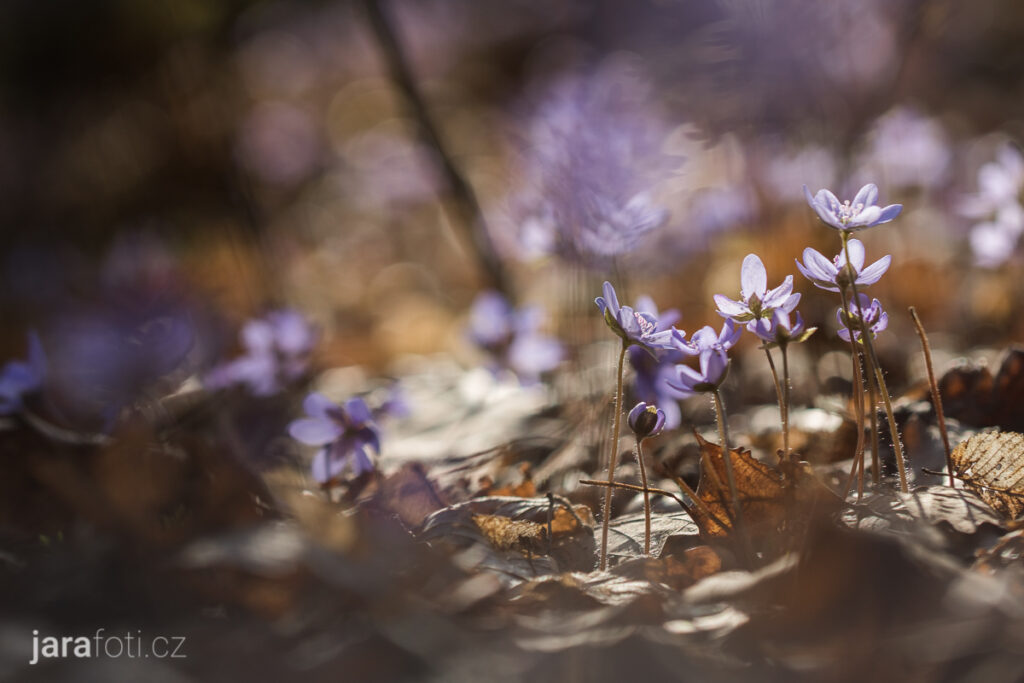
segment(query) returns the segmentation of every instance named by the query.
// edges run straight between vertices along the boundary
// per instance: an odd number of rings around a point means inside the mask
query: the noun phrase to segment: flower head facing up
[[[655,436],[661,432],[665,425],[666,419],[665,413],[654,405],[649,405],[644,402],[639,402],[630,412],[628,416],[628,424],[638,439]]]
[[[367,447],[379,454],[380,450],[379,434],[366,403],[360,398],[350,399],[340,406],[319,393],[312,393],[304,400],[303,407],[308,417],[296,420],[289,424],[288,431],[293,438],[307,445],[321,447],[313,459],[312,472],[314,479],[323,484],[337,478],[348,468],[354,477],[372,471],[374,467],[367,451]]]
[[[827,291],[839,292],[850,284],[850,275],[847,269],[846,250],[842,250],[831,260],[812,248],[806,248],[803,253],[804,262],[797,261],[796,264],[801,273],[816,286]],[[887,255],[868,266],[864,266],[866,254],[862,241],[850,238],[847,243],[850,258],[849,265],[853,272],[853,282],[859,287],[867,286],[876,283],[888,269],[891,263],[892,255]]]
[[[878,299],[871,299],[865,294],[859,294],[859,301],[851,299],[849,303],[850,318],[849,320],[841,307],[837,311],[837,319],[840,325],[838,335],[845,341],[849,342],[851,337],[850,329],[853,328],[853,338],[860,342],[861,332],[861,320],[871,333],[872,339],[888,327],[888,316],[884,311]]]
[[[478,295],[471,306],[467,331],[469,339],[488,354],[494,362],[493,370],[503,367],[510,369],[525,383],[536,382],[541,374],[555,369],[565,356],[563,346],[557,339],[544,335],[539,331],[543,317],[541,309],[536,307],[513,308],[500,292],[486,291]]]
[[[832,192],[826,189],[819,190],[813,197],[805,184],[803,189],[806,201],[824,223],[838,230],[845,232],[865,229],[893,220],[902,211],[902,205],[896,204],[880,207],[875,204],[878,194],[878,188],[873,184],[867,184],[860,189],[852,201],[840,202]]]
[[[636,311],[628,306],[620,306],[613,286],[607,280],[603,285],[603,297],[596,297],[595,302],[603,314],[606,323],[613,332],[621,338],[626,345],[638,344],[653,350],[672,348],[674,330],[659,330],[659,320],[656,314],[646,311]]]
[[[28,361],[9,361],[0,372],[0,415],[10,415],[16,413],[23,407],[23,397],[41,388],[45,374],[45,358],[40,341],[34,332],[29,334],[28,341]]]
[[[742,333],[742,328],[736,326],[732,319],[727,319],[720,332],[716,332],[711,326],[705,326],[694,333],[689,341],[685,339],[683,331],[673,330],[672,344],[674,348],[686,355],[698,355],[702,358],[714,352],[726,353],[737,342]]]
[[[791,320],[790,313],[777,309],[770,318],[761,318],[748,324],[747,329],[765,342],[769,346],[781,346],[791,343],[803,342],[815,332],[816,328],[806,328],[801,315],[797,311],[795,321]]]
[[[793,294],[793,277],[788,274],[781,285],[771,290],[767,290],[767,272],[760,258],[755,254],[747,254],[741,268],[741,301],[735,301],[719,294],[714,295],[719,314],[738,323],[745,323],[764,317],[770,317],[775,309],[779,308],[788,313],[792,311],[799,302],[801,294]]]
[[[262,317],[248,321],[241,330],[240,336],[245,352],[241,357],[216,367],[205,377],[204,382],[208,388],[218,389],[234,385],[245,385],[255,396],[268,396],[279,392],[285,384],[299,379],[308,368],[311,354],[317,339],[317,330],[299,311],[285,309],[271,312]]]

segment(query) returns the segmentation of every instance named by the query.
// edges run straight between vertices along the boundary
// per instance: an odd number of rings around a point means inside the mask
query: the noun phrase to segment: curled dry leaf
[[[966,487],[976,493],[1002,516],[1008,519],[1018,518],[1024,510],[1024,434],[1013,432],[989,432],[975,435],[958,445],[951,455],[956,476],[961,479]]]
[[[814,477],[806,463],[784,462],[778,468],[756,460],[747,449],[730,449],[737,492],[745,521],[749,525],[775,530],[783,528],[787,521],[796,520],[801,507],[811,504],[838,500]],[[721,446],[705,440],[698,433],[697,438],[703,454],[701,475],[696,493],[709,513],[699,506],[692,510],[693,517],[706,537],[726,537],[731,527],[731,498],[728,488],[726,467]],[[723,487],[720,491],[703,466],[709,461]]]
[[[480,558],[479,566],[496,569],[508,576],[524,579],[563,570],[589,570],[593,565],[593,515],[587,506],[576,506],[572,512],[558,506],[552,508],[547,498],[530,499],[505,497],[491,497],[476,499],[436,511],[426,519],[418,535],[423,540],[456,550],[474,546],[484,551],[485,556]],[[550,543],[547,523],[549,510],[552,514]]]

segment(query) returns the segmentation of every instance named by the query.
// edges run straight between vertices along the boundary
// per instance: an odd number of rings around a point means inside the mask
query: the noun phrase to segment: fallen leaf
[[[1024,434],[1013,432],[987,432],[974,435],[957,446],[951,456],[956,476],[963,480],[965,487],[975,492],[996,511],[1007,519],[1017,518],[1024,510]]]

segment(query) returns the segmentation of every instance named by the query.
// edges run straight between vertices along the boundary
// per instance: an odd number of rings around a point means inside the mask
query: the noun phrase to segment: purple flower
[[[312,461],[312,473],[315,480],[321,483],[326,483],[338,477],[347,469],[355,476],[372,471],[374,466],[367,452],[367,447],[380,454],[379,434],[372,420],[370,410],[362,399],[353,397],[340,406],[319,393],[310,393],[304,401],[303,407],[308,417],[292,421],[288,427],[289,435],[307,445],[321,447]]]
[[[1008,259],[1024,230],[1024,209],[1021,205],[1020,194],[1024,186],[1024,158],[1014,146],[1006,144],[997,151],[997,161],[986,164],[978,171],[978,193],[962,200],[958,210],[965,216],[977,219],[985,219],[973,226],[970,237],[970,242],[977,264],[983,267],[996,267]]]
[[[692,396],[698,393],[713,391],[723,382],[726,377],[729,361],[725,350],[712,349],[700,355],[699,372],[686,365],[679,365],[675,367],[675,376],[669,379],[666,383],[668,387],[677,397],[682,398]]]
[[[628,424],[638,439],[655,436],[661,432],[666,422],[666,413],[652,405],[640,401],[630,412],[628,416]]]
[[[472,341],[490,355],[497,367],[508,367],[524,382],[535,382],[540,375],[557,367],[564,357],[564,348],[558,340],[540,333],[539,328],[542,322],[542,310],[536,307],[513,308],[501,294],[493,291],[485,291],[478,295],[471,306],[468,325],[468,335]]]
[[[603,285],[603,297],[596,297],[595,302],[601,311],[609,328],[627,344],[637,344],[652,349],[667,349],[672,347],[673,334],[679,332],[673,329],[669,330],[659,330],[659,320],[656,314],[646,311],[636,311],[628,306],[620,306],[614,288],[607,280]]]
[[[783,345],[792,342],[802,342],[814,332],[816,328],[806,329],[801,315],[797,311],[795,322],[791,321],[790,313],[777,308],[773,313],[771,318],[760,318],[749,323],[747,329],[768,344]]]
[[[673,330],[673,347],[687,355],[700,355],[702,359],[712,353],[725,353],[737,342],[742,333],[742,328],[736,326],[731,319],[727,319],[720,332],[716,333],[712,326],[706,326],[695,332],[689,341],[685,341],[684,332]]]
[[[804,264],[797,260],[796,264],[801,273],[817,287],[834,292],[839,292],[849,284],[845,271],[847,262],[845,249],[830,261],[815,249],[807,248],[803,251]],[[890,266],[891,256],[887,255],[865,268],[864,266],[866,253],[863,245],[858,239],[850,239],[847,246],[855,277],[855,285],[866,286],[876,283]]]
[[[38,336],[33,332],[28,335],[28,361],[9,361],[0,372],[0,415],[11,415],[21,410],[24,396],[41,388],[45,373],[45,358]]]
[[[859,341],[861,336],[861,319],[872,334],[872,338],[888,327],[888,316],[883,310],[878,299],[871,300],[866,294],[859,294],[859,301],[850,300],[849,305],[851,320],[847,318],[841,306],[837,311],[837,319],[840,325],[838,335],[845,341],[850,341],[850,329],[852,326],[854,339]]]
[[[591,70],[566,76],[544,91],[528,125],[522,159],[523,188],[512,201],[515,225],[526,232],[519,235],[534,253],[539,244],[567,260],[589,266],[605,266],[611,257],[633,251],[643,238],[666,222],[669,212],[654,200],[659,185],[671,172],[662,146],[671,129],[656,107],[657,100],[647,79],[636,69],[611,60]],[[550,233],[545,238],[538,231]]]
[[[665,381],[674,375],[674,365],[684,359],[683,355],[675,349],[659,349],[653,352],[639,345],[633,345],[628,349],[627,356],[634,373],[633,394],[638,400],[660,406],[666,417],[665,426],[672,430],[681,423],[681,413],[677,402],[665,385]],[[670,331],[681,316],[675,308],[664,312],[659,312],[654,302],[648,296],[637,297],[635,310],[641,310],[649,313],[657,318],[656,332]]]
[[[317,331],[302,314],[296,311],[287,309],[270,312],[262,318],[251,320],[245,324],[239,336],[246,351],[241,357],[216,367],[205,377],[204,384],[212,390],[240,384],[247,386],[255,396],[268,396],[279,392],[284,384],[297,380],[306,372],[317,337]]]
[[[673,374],[666,383],[676,397],[682,398],[701,392],[712,391],[718,387],[725,378],[729,362],[727,352],[736,342],[742,333],[742,328],[736,326],[731,319],[727,319],[721,331],[717,334],[712,327],[706,326],[695,332],[688,342],[679,330],[673,330],[673,347],[685,355],[699,355],[699,372],[685,365],[676,365]]]
[[[720,294],[713,295],[719,314],[738,323],[745,323],[763,317],[769,317],[775,309],[779,308],[787,313],[792,311],[799,302],[801,294],[792,294],[793,279],[791,275],[786,276],[782,284],[771,290],[767,290],[767,275],[765,267],[757,254],[748,254],[741,265],[741,301],[734,301]]]
[[[840,202],[832,192],[826,189],[819,190],[813,197],[805,184],[804,189],[805,200],[815,211],[823,222],[836,229],[844,232],[860,230],[891,221],[902,211],[902,205],[894,204],[882,208],[875,204],[879,192],[874,184],[867,184],[859,190],[853,201]]]

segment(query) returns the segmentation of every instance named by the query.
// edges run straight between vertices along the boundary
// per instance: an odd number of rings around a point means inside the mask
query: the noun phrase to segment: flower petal
[[[865,248],[862,242],[856,239],[850,239],[847,243],[847,247],[840,255],[840,262],[846,264],[846,256],[848,252],[851,263],[858,274],[863,269],[866,255]]]
[[[767,275],[765,267],[759,257],[755,254],[748,254],[744,259],[741,268],[741,297],[744,301],[748,301],[751,296],[763,297],[767,289]]]
[[[889,268],[892,259],[891,255],[886,255],[863,270],[856,280],[856,284],[861,285],[868,285],[876,283]]]
[[[852,203],[854,207],[862,206],[865,209],[874,205],[877,199],[878,193],[878,189],[875,184],[870,183],[863,186],[856,195]]]
[[[893,204],[885,207],[881,210],[879,215],[874,224],[889,222],[898,216],[902,210],[902,204]]]
[[[881,214],[881,209],[876,206],[869,206],[854,216],[847,224],[847,229],[861,229],[873,226],[878,222]]]
[[[339,406],[322,394],[318,392],[312,392],[304,399],[303,406],[303,411],[312,418],[330,419],[331,414],[335,413],[339,410]]]
[[[713,296],[718,312],[725,317],[740,316],[751,312],[747,306],[739,302],[734,301],[723,295],[717,294]]]
[[[793,286],[793,275],[787,275],[782,284],[766,293],[763,299],[762,305],[766,308],[775,308],[782,304],[789,297],[792,292]]]
[[[614,288],[609,281],[605,281],[603,284],[603,293],[605,304],[612,310],[613,314],[617,314],[620,308],[616,293]]]
[[[289,434],[297,440],[307,445],[318,446],[324,446],[338,439],[344,431],[341,426],[334,422],[325,419],[309,418],[304,418],[291,422],[288,427]]]

